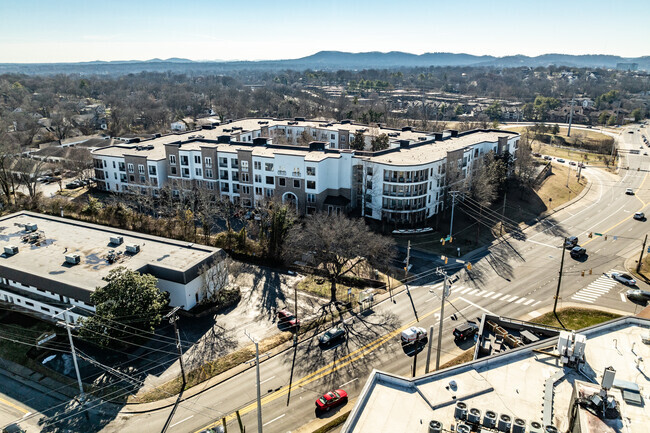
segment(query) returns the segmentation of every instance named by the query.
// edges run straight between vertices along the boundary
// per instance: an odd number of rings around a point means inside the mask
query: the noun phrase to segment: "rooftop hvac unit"
[[[558,429],[552,425],[547,425],[544,430],[545,433],[558,433]]]
[[[18,246],[13,245],[9,245],[4,247],[4,253],[7,255],[13,255],[18,254],[19,251]]]
[[[429,428],[428,432],[431,433],[442,433],[442,423],[438,421],[432,419],[429,423]]]
[[[529,428],[529,433],[543,433],[542,424],[536,421],[530,421]]]
[[[456,429],[458,433],[469,433],[471,432],[471,428],[466,424],[462,423],[460,423],[457,425],[457,429]]]
[[[454,418],[456,419],[465,420],[467,416],[467,406],[465,402],[459,401],[456,405],[454,412]]]
[[[127,252],[132,254],[136,254],[140,252],[140,246],[137,244],[128,244],[130,245],[126,245],[126,250]]]
[[[66,263],[73,265],[79,264],[80,262],[80,255],[78,254],[67,254],[69,255],[65,255],[65,259]]]
[[[512,429],[512,433],[525,433],[526,429],[526,421],[520,418],[515,418],[513,424]]]
[[[36,223],[26,223],[25,226],[25,231],[29,232],[33,232],[38,230],[38,227]]]
[[[487,428],[494,429],[496,425],[497,415],[494,411],[488,410],[487,410],[483,418],[483,426]]]
[[[604,371],[601,384],[602,389],[606,390],[610,390],[612,388],[615,378],[616,371],[611,367],[607,367]]]
[[[111,236],[110,239],[110,243],[114,245],[121,245],[123,242],[123,237],[121,236]]]
[[[470,408],[467,417],[467,421],[474,424],[480,424],[481,420],[481,412],[479,409],[475,408]]]
[[[501,414],[498,421],[498,431],[506,433],[510,433],[512,425],[512,420],[510,416],[506,414]]]

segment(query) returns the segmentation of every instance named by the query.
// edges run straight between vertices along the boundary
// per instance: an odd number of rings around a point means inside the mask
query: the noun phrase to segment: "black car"
[[[573,248],[578,245],[578,237],[574,236],[572,236],[565,239],[565,247],[568,248]]]
[[[628,290],[626,294],[627,298],[633,301],[645,302],[650,301],[650,292],[638,289],[630,289],[632,290]]]
[[[75,189],[81,187],[81,186],[77,181],[73,181],[73,182],[68,183],[64,186],[68,189]]]
[[[331,328],[318,338],[321,345],[328,346],[337,341],[344,339],[346,334],[345,328],[341,325]]]
[[[578,246],[576,246],[571,250],[570,254],[572,258],[577,259],[584,257],[586,254],[586,249],[582,247]]]
[[[460,325],[453,330],[454,339],[458,341],[463,341],[469,338],[474,336],[478,331],[478,326],[476,323],[468,321],[461,325]]]

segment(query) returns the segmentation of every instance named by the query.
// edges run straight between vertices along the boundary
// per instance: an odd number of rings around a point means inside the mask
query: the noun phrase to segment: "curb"
[[[4,365],[0,371],[0,375],[4,376],[12,380],[19,382],[23,385],[34,390],[39,392],[53,397],[62,401],[67,401],[73,398],[57,390],[50,388],[32,380],[25,377],[11,370],[10,366]],[[3,359],[2,362],[3,364],[9,361]]]

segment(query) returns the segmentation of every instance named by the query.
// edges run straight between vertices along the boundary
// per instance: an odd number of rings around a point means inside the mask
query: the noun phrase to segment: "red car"
[[[279,310],[277,314],[279,324],[284,325],[288,325],[292,327],[298,326],[300,322],[299,321],[292,313],[286,310]]]
[[[315,402],[317,410],[321,410],[328,411],[332,408],[340,404],[345,404],[348,399],[348,395],[345,391],[341,389],[337,389],[326,393]]]

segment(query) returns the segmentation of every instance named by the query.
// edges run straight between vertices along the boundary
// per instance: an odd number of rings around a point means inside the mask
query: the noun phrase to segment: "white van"
[[[401,340],[402,344],[407,344],[422,340],[427,338],[427,332],[424,328],[416,327],[411,327],[401,332]]]

